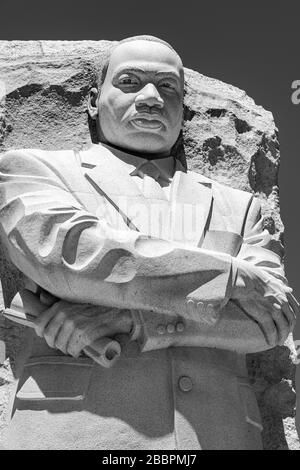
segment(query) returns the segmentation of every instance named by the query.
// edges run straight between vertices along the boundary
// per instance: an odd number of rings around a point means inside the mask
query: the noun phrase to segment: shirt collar
[[[100,144],[106,148],[114,154],[118,158],[132,167],[130,169],[130,173],[133,169],[137,169],[143,165],[148,162],[152,163],[156,167],[157,167],[163,176],[168,179],[173,177],[175,171],[179,170],[184,171],[180,161],[176,159],[173,155],[166,157],[149,160],[145,158],[135,155],[129,153],[120,149],[111,146],[107,144],[102,143]]]

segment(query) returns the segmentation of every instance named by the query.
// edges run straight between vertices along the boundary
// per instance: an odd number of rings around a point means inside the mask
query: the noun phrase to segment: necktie
[[[168,201],[171,178],[168,177],[166,172],[162,170],[154,163],[150,161],[142,161],[130,174],[131,176],[138,177],[136,181],[142,192],[145,198],[149,200],[151,209],[147,218],[147,210],[142,210],[142,213],[136,212],[136,217],[133,221],[138,225],[145,227],[145,219],[147,222],[147,228],[145,231],[151,235],[160,238],[164,238],[169,235],[167,231],[169,226],[169,206]]]
[[[145,175],[149,176],[149,177],[154,179],[156,181],[161,184],[165,182],[169,183],[169,178],[161,172],[161,170],[155,164],[150,161],[148,161],[140,164],[131,174],[131,176],[138,176],[143,179]]]

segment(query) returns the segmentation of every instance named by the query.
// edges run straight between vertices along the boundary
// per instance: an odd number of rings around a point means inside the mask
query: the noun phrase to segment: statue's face
[[[152,153],[161,155],[169,155],[170,150],[176,141],[182,127],[183,111],[183,91],[184,83],[182,62],[176,54],[166,46],[160,43],[143,40],[138,40],[122,44],[116,48],[112,54],[98,101],[99,124],[104,138],[108,143],[137,152]]]

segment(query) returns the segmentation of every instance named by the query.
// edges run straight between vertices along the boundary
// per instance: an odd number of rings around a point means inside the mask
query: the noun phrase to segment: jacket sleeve
[[[287,281],[285,277],[283,266],[281,260],[283,253],[283,248],[281,242],[270,235],[269,231],[263,228],[263,218],[261,210],[261,205],[258,199],[253,196],[246,220],[244,230],[243,243],[236,258],[237,266],[239,261],[246,261],[260,270],[262,274],[276,278],[281,281],[283,285],[287,285]],[[238,268],[235,265],[235,270]]]
[[[206,250],[194,249],[164,240],[152,238],[144,234],[130,230],[114,230],[104,219],[100,219],[86,210],[68,183],[68,174],[61,169],[59,161],[54,152],[44,152],[37,150],[19,150],[6,152],[0,159],[0,214],[1,238],[7,249],[12,262],[25,274],[36,283],[58,297],[68,301],[125,308],[140,309],[172,315],[176,312],[188,317],[190,313],[185,299],[190,292],[200,287],[205,288],[215,282],[214,299],[224,299],[231,274],[231,256]],[[70,172],[75,172],[73,160],[69,165],[64,164]],[[80,176],[73,185],[80,187]]]

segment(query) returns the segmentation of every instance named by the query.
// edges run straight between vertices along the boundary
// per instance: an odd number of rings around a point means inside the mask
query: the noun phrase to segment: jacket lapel
[[[96,215],[101,215],[111,223],[113,227],[120,229],[133,229],[154,236],[161,236],[161,227],[153,231],[153,224],[159,216],[156,212],[160,209],[144,196],[132,177],[127,164],[118,158],[103,145],[95,145],[87,151],[81,152],[81,164],[86,179],[105,203],[105,209],[100,209],[106,213]],[[178,162],[170,189],[170,196],[167,213],[165,215],[163,232],[166,238],[193,246],[201,246],[204,238],[206,225],[210,217],[213,199],[212,194],[211,182],[201,175],[194,172],[185,172],[182,166]]]
[[[131,229],[148,234],[150,229],[151,203],[143,194],[130,175],[128,165],[103,146],[98,145],[85,152],[81,152],[81,159],[85,177],[97,193],[106,200],[104,217],[109,220],[115,228],[122,229]]]

